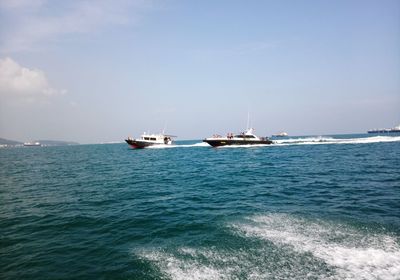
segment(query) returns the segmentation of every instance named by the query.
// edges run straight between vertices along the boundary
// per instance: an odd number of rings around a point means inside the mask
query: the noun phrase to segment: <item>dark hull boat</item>
[[[203,142],[205,142],[214,147],[224,146],[231,145],[256,145],[265,144],[265,145],[269,144],[273,144],[274,143],[270,140],[269,139],[261,140],[245,141],[247,140],[236,140],[228,139],[222,138],[224,139],[204,139]]]
[[[125,139],[126,143],[130,145],[133,148],[143,148],[155,145],[159,145],[161,144],[157,144],[143,141],[132,139]]]
[[[400,133],[400,125],[397,126],[393,128],[385,129],[377,129],[369,130],[368,133],[396,133]]]
[[[400,129],[394,130],[396,129],[380,129],[382,130],[376,129],[378,130],[371,130],[367,132],[370,133],[379,133],[377,134],[382,133],[400,133]]]
[[[227,137],[222,137],[218,135],[214,136],[213,137],[204,139],[205,140],[202,141],[207,143],[213,147],[227,146],[232,145],[266,145],[273,144],[273,141],[272,141],[265,137],[259,137],[253,134],[253,130],[251,129],[250,129],[243,133],[236,135],[230,134],[229,133]]]

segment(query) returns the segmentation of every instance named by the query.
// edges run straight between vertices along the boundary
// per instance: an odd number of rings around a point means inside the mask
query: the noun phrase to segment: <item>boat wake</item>
[[[364,144],[386,142],[400,142],[400,136],[379,136],[359,138],[338,138],[323,136],[318,136],[316,137],[304,137],[281,139],[277,140],[273,140],[273,144],[269,145],[264,144],[248,145],[230,145],[218,147],[219,148],[242,148],[265,147],[283,146],[300,145],[314,145],[337,144]]]
[[[370,229],[355,227],[350,224],[340,224],[327,221],[314,220],[283,214],[268,214],[248,217],[242,221],[231,223],[222,229],[225,233],[228,228],[228,239],[236,239],[233,246],[218,246],[194,248],[190,247],[185,247],[144,250],[134,252],[137,257],[155,266],[165,277],[173,279],[323,279],[396,279],[400,273],[400,248],[396,238],[386,233],[374,232]]]
[[[147,147],[147,149],[157,149],[174,148],[182,148],[199,147],[208,147],[210,146],[206,143],[202,142],[198,143],[190,144],[181,144],[163,145],[156,145]]]
[[[367,144],[371,143],[392,142],[400,142],[400,136],[378,136],[359,138],[338,138],[323,136],[316,137],[303,137],[273,140],[273,144],[269,145],[269,144],[230,145],[218,147],[218,149],[241,148],[271,147],[278,146],[305,145],[315,145],[338,144]],[[167,145],[161,144],[147,147],[146,149],[157,149],[180,148],[207,147],[211,147],[210,145],[204,142],[198,142],[200,143],[188,144],[177,144]]]
[[[334,271],[334,275],[341,279],[395,279],[400,273],[400,248],[394,237],[386,234],[363,231],[350,225],[342,224],[336,224],[318,220],[314,221],[302,218],[281,214],[273,214],[269,215],[249,217],[247,222],[232,225],[238,234],[242,235],[248,238],[255,238],[270,242],[278,247],[282,247],[296,254],[308,255],[325,263],[328,267]]]
[[[400,136],[379,136],[359,138],[346,138],[348,139],[319,136],[320,137],[309,137],[301,138],[303,137],[277,140],[274,140],[274,144],[283,146],[286,145],[309,145],[330,144],[367,144],[371,143],[390,142],[396,142],[400,141]]]

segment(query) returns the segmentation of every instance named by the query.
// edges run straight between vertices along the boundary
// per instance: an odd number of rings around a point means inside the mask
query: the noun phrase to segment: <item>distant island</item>
[[[4,138],[0,138],[0,147],[10,147],[25,146],[30,146],[25,144],[30,143],[39,143],[41,144],[35,146],[58,146],[75,145],[79,145],[79,143],[70,141],[49,140],[36,140],[28,142],[25,142],[25,143],[13,140],[6,139]]]
[[[38,142],[45,146],[56,146],[73,145],[79,145],[79,143],[70,141],[66,141],[48,140],[37,140],[34,142]]]
[[[5,146],[12,146],[23,145],[23,143],[21,142],[16,141],[12,140],[4,139],[5,138],[0,138],[0,145]]]

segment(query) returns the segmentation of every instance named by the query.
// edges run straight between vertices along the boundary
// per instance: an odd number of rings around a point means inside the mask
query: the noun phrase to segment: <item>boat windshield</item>
[[[234,137],[238,138],[242,138],[246,139],[257,138],[253,135],[237,135]]]

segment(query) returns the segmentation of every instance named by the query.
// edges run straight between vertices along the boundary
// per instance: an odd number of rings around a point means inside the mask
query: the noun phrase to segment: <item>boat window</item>
[[[157,139],[155,138],[151,138],[149,139],[155,141]]]
[[[150,140],[149,137],[144,137],[144,140]]]
[[[247,135],[239,134],[241,135],[236,135],[233,137],[238,138],[242,138],[246,139],[247,137],[247,139],[252,138],[257,138],[253,135]]]

